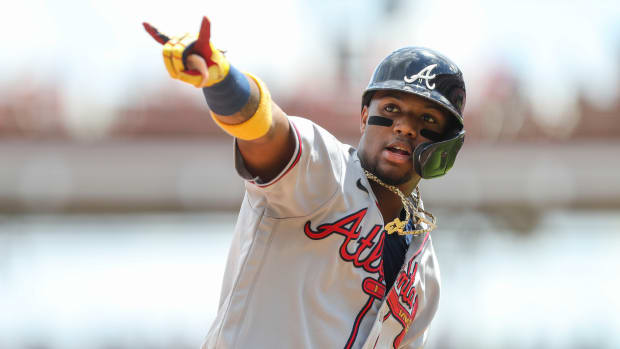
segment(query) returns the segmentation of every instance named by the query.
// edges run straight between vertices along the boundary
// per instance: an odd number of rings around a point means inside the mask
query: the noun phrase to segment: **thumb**
[[[196,54],[190,54],[187,58],[187,67],[189,71],[185,72],[191,74],[192,72],[196,71],[202,76],[202,80],[199,87],[204,87],[209,77],[207,66],[205,59],[200,56]]]
[[[157,29],[146,22],[142,23],[146,31],[158,42],[163,45],[170,40],[170,38],[164,34],[160,33]]]

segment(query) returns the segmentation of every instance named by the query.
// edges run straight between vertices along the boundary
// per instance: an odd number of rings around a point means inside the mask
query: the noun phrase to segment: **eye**
[[[429,114],[425,114],[421,115],[421,117],[424,121],[430,123],[435,124],[437,123],[437,119],[433,116]]]
[[[391,113],[396,113],[400,112],[400,110],[398,106],[394,104],[390,103],[391,104],[387,104],[384,108],[385,111]]]

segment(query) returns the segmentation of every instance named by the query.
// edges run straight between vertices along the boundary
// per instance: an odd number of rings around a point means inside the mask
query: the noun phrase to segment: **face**
[[[415,180],[419,180],[419,176],[415,172],[413,165],[413,152],[416,147],[431,140],[422,135],[437,134],[443,134],[447,129],[449,117],[440,107],[433,103],[415,95],[396,91],[378,91],[374,95],[369,104],[362,109],[361,122],[361,129],[362,135],[358,149],[358,153],[363,167],[376,175],[387,184],[400,185]],[[377,115],[381,118],[372,118]]]

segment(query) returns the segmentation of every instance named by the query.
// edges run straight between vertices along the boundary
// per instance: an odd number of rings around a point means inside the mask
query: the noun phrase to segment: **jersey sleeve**
[[[347,160],[351,153],[348,151],[351,147],[340,142],[332,135],[324,129],[309,120],[298,117],[288,116],[291,127],[291,132],[295,140],[295,151],[287,164],[277,176],[269,181],[264,181],[260,178],[252,176],[245,165],[235,141],[235,167],[239,175],[244,179],[248,201],[253,208],[264,208],[266,215],[275,218],[286,218],[304,216],[308,215],[332,198],[341,189]]]

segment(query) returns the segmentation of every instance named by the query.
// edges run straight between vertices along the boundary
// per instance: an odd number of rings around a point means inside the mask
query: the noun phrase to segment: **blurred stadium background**
[[[145,19],[169,34],[197,30],[202,14],[211,17],[213,38],[236,66],[263,77],[276,100],[289,114],[309,117],[352,145],[358,144],[360,95],[375,65],[390,51],[405,44],[432,47],[446,54],[464,70],[468,91],[465,118],[468,137],[454,169],[446,176],[421,185],[425,203],[440,221],[434,239],[442,270],[442,299],[427,348],[620,348],[620,4],[616,1],[460,1],[352,0],[333,1],[279,0],[225,2],[185,1],[181,10],[175,4],[132,1],[25,0],[0,12],[0,30],[7,35],[0,59],[0,349],[123,348],[198,348],[215,314],[224,264],[244,186],[233,172],[231,140],[213,126],[200,91],[168,78],[160,58],[160,48],[140,27]]]

